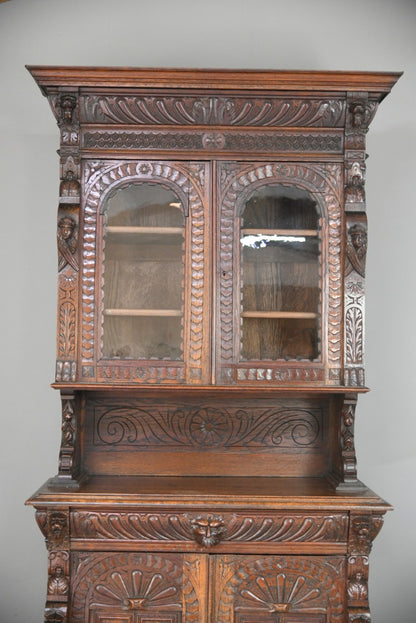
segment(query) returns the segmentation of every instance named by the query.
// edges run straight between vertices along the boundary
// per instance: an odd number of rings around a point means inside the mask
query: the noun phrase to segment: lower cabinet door
[[[342,556],[299,556],[213,555],[195,553],[73,552],[71,560],[71,599],[69,623],[345,623],[346,559]]]
[[[213,583],[213,600],[211,614],[211,623],[345,623],[345,587],[346,565],[345,557],[329,556],[226,556],[216,556],[211,567]]]
[[[95,553],[77,552],[72,555],[71,565],[72,583],[69,623],[206,623],[208,585],[207,568],[208,559],[207,555],[184,554],[132,553]]]

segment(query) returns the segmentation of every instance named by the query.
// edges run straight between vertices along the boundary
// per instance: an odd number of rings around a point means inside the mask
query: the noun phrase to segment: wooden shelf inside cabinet
[[[286,319],[313,319],[318,317],[318,313],[308,312],[280,311],[245,311],[240,314],[244,318],[253,318]]]
[[[318,230],[306,229],[270,229],[266,228],[260,229],[243,228],[240,232],[244,235],[256,235],[271,236],[294,237],[314,237],[318,235]]]
[[[146,235],[150,234],[173,235],[183,235],[185,229],[181,227],[158,227],[136,226],[107,226],[106,231],[112,234],[131,234]]]
[[[104,310],[104,315],[109,316],[137,317],[182,317],[182,311],[174,309],[117,309],[111,308]]]

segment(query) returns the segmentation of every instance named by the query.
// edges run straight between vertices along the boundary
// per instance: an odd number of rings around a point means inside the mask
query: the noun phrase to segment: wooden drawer
[[[138,545],[148,550],[164,547],[179,551],[198,551],[257,552],[262,551],[270,553],[291,552],[315,553],[322,551],[329,553],[345,553],[348,530],[348,514],[269,512],[242,513],[220,512],[210,514],[205,511],[184,512],[112,511],[74,510],[71,514],[71,549],[102,549],[120,550],[137,549]]]

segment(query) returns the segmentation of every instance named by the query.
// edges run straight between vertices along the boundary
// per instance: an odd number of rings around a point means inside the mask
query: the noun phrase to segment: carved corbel
[[[341,413],[340,434],[341,464],[341,468],[340,481],[337,487],[338,490],[342,490],[355,489],[363,485],[357,479],[357,462],[356,458],[354,434],[355,412],[357,400],[357,395],[353,394],[345,397]]]
[[[47,600],[45,606],[44,619],[45,623],[67,623],[67,611],[69,594],[70,572],[69,539],[69,510],[48,509],[37,511],[36,516],[39,525],[45,537],[48,551],[48,567]]]
[[[349,623],[369,623],[371,620],[369,605],[368,584],[369,568],[369,555],[372,547],[372,543],[381,529],[383,522],[382,516],[370,515],[356,515],[352,514],[350,518],[350,529],[348,549],[347,584],[347,600]]]

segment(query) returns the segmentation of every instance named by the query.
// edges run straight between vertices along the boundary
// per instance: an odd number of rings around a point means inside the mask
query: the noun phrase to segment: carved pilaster
[[[376,537],[382,526],[383,520],[382,516],[370,515],[351,515],[350,522],[350,531],[348,551],[347,590],[348,619],[350,623],[359,623],[370,622],[371,618],[369,604],[368,583],[369,571],[369,556],[373,541]]]
[[[46,539],[46,544],[48,551],[48,570],[47,597],[45,608],[44,619],[45,623],[67,623],[67,611],[69,594],[70,570],[69,543],[69,511],[65,510],[60,510],[53,509],[45,511],[37,511],[36,515],[38,523]]]
[[[367,221],[365,213],[348,213],[346,220],[346,255],[344,289],[345,338],[345,373],[344,384],[351,386],[361,386],[365,384],[364,367],[364,339],[365,317],[365,266],[367,247]]]

